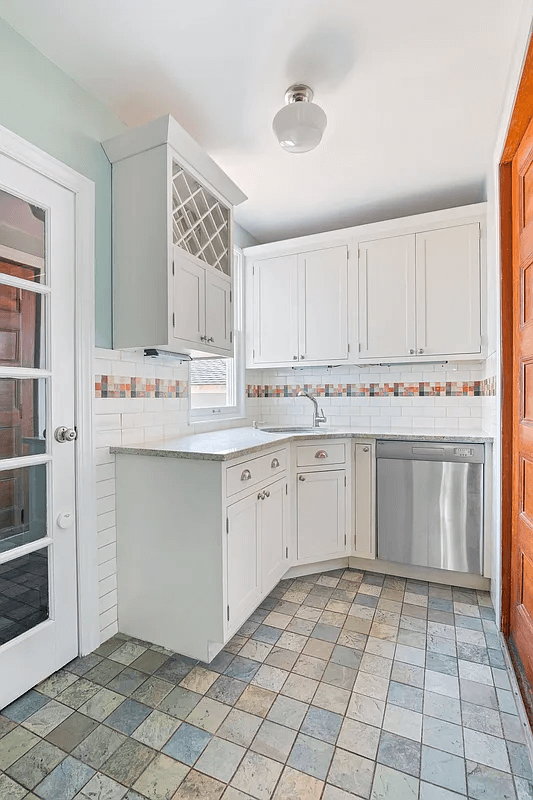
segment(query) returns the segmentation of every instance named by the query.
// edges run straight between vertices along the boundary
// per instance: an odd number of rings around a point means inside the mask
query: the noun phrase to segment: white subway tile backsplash
[[[116,560],[116,544],[117,543],[113,542],[109,544],[102,547],[98,549],[98,560],[100,565],[112,560]]]

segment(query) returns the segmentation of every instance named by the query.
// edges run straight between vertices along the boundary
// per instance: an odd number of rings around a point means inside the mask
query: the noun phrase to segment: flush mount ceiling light
[[[311,88],[302,84],[293,84],[287,91],[285,95],[286,105],[278,111],[273,120],[273,130],[282,148],[288,152],[301,153],[312,150],[320,143],[327,124],[327,118],[322,108],[311,102],[313,98],[313,92]]]

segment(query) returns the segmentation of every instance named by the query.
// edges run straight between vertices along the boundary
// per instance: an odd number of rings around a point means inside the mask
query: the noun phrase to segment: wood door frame
[[[0,125],[0,153],[30,168],[59,184],[75,195],[75,249],[74,258],[75,280],[75,422],[78,432],[76,444],[76,507],[78,606],[78,646],[80,655],[88,654],[100,644],[96,507],[96,485],[93,430],[94,394],[93,364],[95,335],[94,264],[95,204],[95,185],[92,181]]]
[[[513,468],[515,449],[513,441],[513,410],[518,388],[513,382],[513,249],[512,226],[512,161],[528,126],[533,117],[533,38],[530,39],[522,68],[521,75],[499,166],[499,205],[501,284],[500,306],[501,316],[501,571],[501,628],[506,639],[510,637],[511,603],[511,565],[513,518],[512,514]]]

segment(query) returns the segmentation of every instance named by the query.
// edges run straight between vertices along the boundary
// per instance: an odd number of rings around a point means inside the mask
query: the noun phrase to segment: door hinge
[[[230,619],[230,607],[231,606],[227,605],[227,619],[228,623]]]
[[[348,344],[347,349],[348,355],[350,352],[350,344]]]
[[[226,533],[229,533],[229,519],[227,516],[226,521]]]
[[[286,495],[288,495],[288,485],[286,482],[286,488],[285,486],[286,490]]]
[[[361,343],[359,343],[358,348],[359,352],[361,352],[362,347]]]
[[[24,509],[21,509],[21,524],[24,524],[24,520],[25,514]]]
[[[174,328],[175,326],[175,313],[173,313],[172,318],[172,322]]]
[[[347,541],[347,536],[345,533],[344,538],[344,543],[346,547]]]
[[[344,479],[344,485],[346,488],[347,484],[347,477],[345,474]]]
[[[175,263],[173,259],[172,264],[172,275],[175,275]]]
[[[287,560],[289,556],[289,550],[287,546],[286,548],[286,556]]]
[[[253,353],[253,358],[255,358],[256,352],[254,348]]]
[[[229,338],[230,343],[234,342],[233,341],[233,333],[234,332],[230,331]]]
[[[230,289],[230,295],[229,300],[231,304],[232,301],[232,292]]]

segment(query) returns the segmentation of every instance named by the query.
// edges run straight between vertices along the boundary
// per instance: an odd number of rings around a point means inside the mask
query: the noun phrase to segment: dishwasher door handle
[[[444,456],[445,452],[443,448],[421,447],[412,447],[412,455],[420,455]]]

